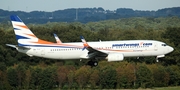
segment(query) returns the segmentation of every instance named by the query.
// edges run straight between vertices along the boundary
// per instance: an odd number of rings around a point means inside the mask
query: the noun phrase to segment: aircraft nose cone
[[[171,52],[175,49],[173,47],[169,47],[169,52]]]

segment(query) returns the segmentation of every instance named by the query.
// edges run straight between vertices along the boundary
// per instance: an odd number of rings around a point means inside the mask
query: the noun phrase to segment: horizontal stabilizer
[[[7,46],[18,49],[30,49],[30,48],[22,46],[15,45],[11,44],[6,44]]]
[[[10,47],[17,48],[17,45],[7,44],[6,45]]]

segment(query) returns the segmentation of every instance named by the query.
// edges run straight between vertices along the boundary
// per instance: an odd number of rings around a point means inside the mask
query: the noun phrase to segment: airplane
[[[173,51],[173,47],[172,47],[168,45],[163,42],[154,40],[129,40],[115,41],[87,42],[83,36],[80,36],[82,42],[77,42],[61,43],[60,39],[55,39],[59,41],[56,43],[51,42],[39,39],[39,38],[34,35],[31,31],[23,22],[19,17],[15,15],[11,15],[10,17],[14,30],[16,37],[16,38],[18,45],[6,44],[6,45],[11,47],[16,48],[16,50],[22,53],[24,53],[30,56],[34,56],[52,59],[67,60],[88,59],[88,65],[93,66],[97,66],[99,60],[103,60],[105,59],[109,62],[116,61],[120,61],[124,60],[125,57],[139,57],[152,56],[156,56],[156,61],[159,58],[165,57],[165,55]],[[57,38],[57,35],[55,35],[55,38]]]

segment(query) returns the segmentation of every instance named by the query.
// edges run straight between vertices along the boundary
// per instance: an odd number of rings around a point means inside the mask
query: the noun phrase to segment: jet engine
[[[123,54],[115,53],[110,53],[107,57],[107,59],[109,62],[114,61],[122,61],[124,58]]]

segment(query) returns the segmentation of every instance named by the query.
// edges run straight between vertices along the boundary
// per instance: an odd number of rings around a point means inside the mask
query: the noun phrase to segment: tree
[[[30,85],[31,81],[30,83],[31,79],[31,72],[29,68],[27,68],[29,69],[25,71],[25,77],[24,84],[23,85],[25,89],[29,89]]]
[[[116,80],[116,76],[117,74],[115,69],[114,69],[110,66],[105,66],[104,68],[100,69],[101,72],[99,76],[100,76],[100,80],[101,88],[112,89],[116,88],[117,81]]]
[[[162,34],[163,37],[170,40],[170,42],[173,42],[176,48],[177,47],[179,46],[180,38],[179,40],[180,36],[179,34],[176,34],[180,32],[180,28],[178,27],[168,27],[164,34]]]
[[[67,65],[66,67],[64,66],[60,66],[59,68],[58,66],[57,73],[57,80],[59,84],[59,88],[62,88],[65,83],[67,80],[67,75],[69,71]]]
[[[70,90],[72,87],[76,88],[78,86],[74,86],[76,82],[75,81],[75,71],[72,70],[71,69],[67,75],[68,81],[68,86]]]
[[[153,86],[153,79],[152,72],[145,66],[147,65],[141,64],[140,64],[136,72],[137,79],[137,83],[140,87],[145,88],[149,88]]]
[[[167,86],[169,81],[169,74],[168,74],[163,66],[159,65],[151,64],[153,65],[149,65],[149,69],[151,70],[154,80],[154,86],[160,87]]]
[[[75,75],[75,79],[78,84],[80,88],[84,88],[87,84],[89,80],[90,72],[90,66],[84,66],[80,68],[81,69],[76,70]]]
[[[30,88],[35,89],[39,89],[41,82],[40,83],[42,70],[41,68],[36,66],[37,67],[34,67],[30,68],[31,74],[30,84]]]
[[[18,79],[17,70],[13,67],[11,67],[7,69],[7,76],[9,84],[14,88],[16,88],[18,85]]]
[[[40,82],[39,80],[40,85],[40,89],[44,90],[51,89],[52,89],[52,88],[55,83],[55,69],[52,67],[48,67],[44,69],[40,74]]]
[[[0,62],[0,71],[6,71],[7,68],[5,63],[4,62]]]
[[[169,75],[169,80],[168,85],[174,86],[178,86],[180,82],[180,73],[179,72],[180,70],[178,66],[172,65],[173,66],[168,66],[166,69],[166,71]]]
[[[19,63],[21,64],[18,64],[16,68],[17,70],[18,86],[20,90],[25,80],[25,72],[26,68],[24,63]]]
[[[98,68],[95,69],[91,71],[93,72],[91,72],[89,81],[91,85],[91,88],[94,89],[95,89],[97,84],[98,84],[100,77],[99,76],[99,72],[100,71],[96,70]]]
[[[131,88],[135,85],[136,77],[136,71],[135,73],[136,69],[135,65],[134,65],[130,63],[126,64],[128,65],[120,66],[116,69],[117,73],[117,83],[119,88]]]
[[[116,69],[117,75],[117,88],[126,88],[127,86],[127,82],[128,82],[125,72],[126,72],[125,69],[126,66],[120,66]]]

